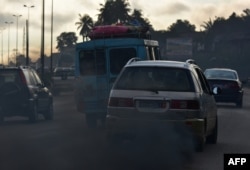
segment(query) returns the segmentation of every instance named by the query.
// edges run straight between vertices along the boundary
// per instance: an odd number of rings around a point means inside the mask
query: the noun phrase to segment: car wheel
[[[208,137],[207,135],[206,142],[209,144],[216,144],[217,143],[218,129],[218,121],[216,117],[216,124],[212,132],[212,135],[211,133]]]
[[[30,122],[33,123],[37,122],[38,118],[38,115],[37,106],[35,103],[31,109],[29,117]]]
[[[44,118],[47,120],[53,120],[54,116],[53,104],[51,103],[49,106],[48,110],[45,112],[44,113]]]
[[[97,128],[97,116],[95,115],[90,114],[86,114],[85,118],[86,120],[87,126],[90,128]]]

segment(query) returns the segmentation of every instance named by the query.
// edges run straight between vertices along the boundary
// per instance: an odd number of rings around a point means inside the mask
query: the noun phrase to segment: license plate
[[[139,102],[138,105],[139,107],[144,108],[165,108],[166,106],[166,102],[162,101],[148,100],[140,100],[142,101],[137,101]]]

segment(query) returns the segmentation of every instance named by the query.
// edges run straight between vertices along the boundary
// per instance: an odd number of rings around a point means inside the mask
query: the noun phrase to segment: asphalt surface
[[[250,129],[250,116],[249,112],[250,108],[250,91],[247,89],[245,93],[243,108],[237,108],[232,104],[218,104],[219,128],[218,144],[214,145],[206,145],[204,152],[200,153],[194,152],[192,143],[187,133],[181,136],[175,133],[175,128],[170,126],[161,132],[168,135],[160,140],[154,140],[157,136],[156,132],[148,130],[142,131],[140,138],[133,143],[128,142],[120,147],[111,146],[106,142],[104,133],[101,129],[91,130],[86,127],[84,120],[84,115],[76,112],[72,93],[65,93],[55,97],[54,100],[55,119],[51,121],[47,121],[41,116],[38,122],[34,124],[30,124],[27,118],[17,117],[7,118],[2,126],[0,126],[0,170],[57,170],[61,169],[70,170],[124,170],[143,169],[158,170],[162,169],[175,170],[223,170],[223,157],[224,153],[250,153],[250,134],[247,129]]]

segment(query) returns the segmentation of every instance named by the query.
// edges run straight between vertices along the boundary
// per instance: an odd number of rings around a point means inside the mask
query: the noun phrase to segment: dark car
[[[23,116],[28,117],[31,122],[36,122],[38,118],[38,114],[42,114],[47,121],[53,119],[53,98],[51,93],[41,80],[39,76],[35,70],[29,67],[7,67],[5,68],[0,68],[0,123],[2,123],[5,117],[19,116]]]
[[[208,68],[210,69],[206,69],[204,73],[209,83],[211,88],[215,87],[213,86],[220,87],[221,91],[219,94],[215,95],[215,98],[216,102],[235,103],[238,107],[242,107],[243,101],[243,95],[244,91],[242,86],[242,82],[240,80],[236,70],[225,68]]]

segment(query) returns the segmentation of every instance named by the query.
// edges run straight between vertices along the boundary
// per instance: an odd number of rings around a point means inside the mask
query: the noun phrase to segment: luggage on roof
[[[90,39],[95,39],[110,38],[129,37],[145,38],[149,38],[149,31],[148,27],[139,26],[135,26],[127,25],[115,24],[117,25],[109,25],[97,26],[93,27],[93,28],[89,34]]]

